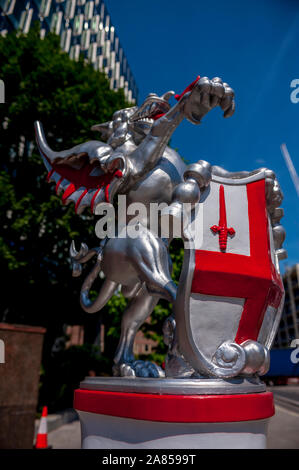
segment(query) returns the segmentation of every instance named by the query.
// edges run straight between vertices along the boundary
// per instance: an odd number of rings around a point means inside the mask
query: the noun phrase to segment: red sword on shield
[[[228,228],[227,226],[226,211],[225,196],[224,191],[224,186],[220,184],[219,193],[219,211],[220,215],[219,220],[219,225],[213,225],[210,229],[215,233],[219,233],[219,245],[221,251],[226,251],[228,234],[231,236],[235,235],[235,231],[232,227]]]

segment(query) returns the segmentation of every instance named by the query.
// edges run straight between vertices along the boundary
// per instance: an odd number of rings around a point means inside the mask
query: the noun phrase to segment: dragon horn
[[[113,131],[113,121],[109,121],[104,123],[93,125],[91,128],[92,131],[96,131],[100,132],[103,139],[108,140],[111,135],[112,135]]]
[[[173,91],[169,91],[165,93],[160,97],[164,100],[167,101],[169,101],[170,98],[175,95],[175,92]]]
[[[35,129],[36,141],[40,152],[45,159],[51,164],[55,163],[56,159],[62,159],[71,155],[74,153],[79,153],[76,147],[62,151],[58,152],[52,150],[49,146],[47,142],[42,124],[40,121],[36,121],[34,124]]]

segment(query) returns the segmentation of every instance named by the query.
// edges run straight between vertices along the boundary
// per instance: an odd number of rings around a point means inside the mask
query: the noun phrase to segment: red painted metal
[[[109,187],[111,182],[115,177],[119,178],[123,176],[122,170],[117,170],[113,173],[106,173],[99,176],[91,176],[90,174],[95,167],[99,167],[97,162],[89,163],[88,161],[80,170],[73,168],[67,164],[58,166],[51,162],[39,146],[40,152],[51,166],[52,168],[47,175],[47,181],[49,181],[55,171],[60,176],[55,189],[57,194],[60,185],[64,178],[65,179],[69,180],[70,184],[67,188],[62,197],[62,202],[65,204],[69,196],[78,189],[82,187],[86,188],[84,192],[80,196],[75,205],[75,209],[76,213],[82,199],[88,191],[89,189],[93,189],[97,190],[91,201],[91,210],[93,213],[93,207],[96,195],[104,186],[106,203],[109,202]]]
[[[46,181],[49,182],[52,175],[53,175],[54,171],[54,169],[53,169],[49,171],[46,178]]]
[[[72,183],[70,183],[67,188],[64,192],[62,197],[62,201],[64,205],[65,204],[69,196],[71,196],[76,190],[76,186]]]
[[[186,89],[180,94],[176,94],[174,97],[177,101],[181,101],[179,100],[187,93],[192,90],[195,85],[200,78],[200,76],[199,76],[189,85],[188,85]],[[164,113],[159,113],[153,116],[152,117],[153,120],[157,120],[166,114]]]
[[[195,85],[200,78],[200,76],[196,76],[198,77],[189,85],[188,86],[181,94],[177,94],[176,93],[175,98],[177,101],[181,101],[179,100],[187,93],[192,90]]]
[[[79,197],[75,205],[75,213],[77,213],[77,211],[82,200],[85,195],[86,195],[88,191],[86,188]]]
[[[74,408],[79,411],[140,420],[167,422],[196,423],[229,422],[235,422],[264,419],[275,415],[272,392],[236,395],[175,395],[130,393],[103,391],[83,390],[77,389],[74,395]]]
[[[157,114],[156,114],[150,118],[154,119],[152,120],[157,120],[161,117],[165,115],[165,113],[159,113]]]
[[[232,227],[228,228],[227,226],[226,209],[225,199],[224,186],[220,184],[219,193],[219,210],[220,214],[218,226],[214,225],[210,228],[213,232],[219,234],[219,245],[221,251],[226,251],[228,234],[231,236],[235,235],[235,231]]]
[[[90,161],[86,161],[80,169],[73,168],[68,164],[56,164],[51,162],[47,156],[38,145],[39,150],[41,154],[47,161],[51,165],[51,169],[48,174],[47,177],[51,176],[55,170],[59,175],[68,180],[76,186],[76,189],[83,186],[88,189],[98,188],[100,184],[104,181],[105,184],[108,184],[114,177],[114,173],[109,173],[98,176],[92,176],[91,173],[94,168],[99,167],[99,163],[96,161],[90,163]]]
[[[56,194],[58,194],[59,187],[62,182],[64,179],[64,178],[65,177],[61,176],[56,185],[55,190]]]
[[[247,184],[250,249],[250,256],[219,252],[214,252],[203,250],[197,250],[195,256],[195,268],[191,291],[208,295],[243,298],[245,299],[243,310],[235,340],[239,344],[248,339],[256,340],[262,324],[265,312],[268,306],[278,307],[281,301],[284,290],[281,280],[271,260],[268,222],[265,195],[265,180],[261,180]]]
[[[102,186],[100,186],[98,190],[97,189],[93,196],[91,202],[90,206],[91,210],[92,214],[93,213],[94,207],[94,203],[96,198],[98,194],[102,189]]]

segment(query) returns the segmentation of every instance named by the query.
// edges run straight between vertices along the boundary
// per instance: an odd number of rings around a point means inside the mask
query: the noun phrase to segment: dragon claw
[[[73,239],[70,246],[69,253],[71,258],[76,258],[76,257],[78,254],[78,252],[75,247],[75,243]]]
[[[145,378],[149,377],[154,378],[161,378],[165,376],[163,369],[157,365],[148,361],[136,360],[129,363],[114,364],[113,371],[114,376],[131,377],[141,377]]]
[[[88,246],[84,243],[81,243],[81,245],[79,251],[76,250],[74,240],[72,240],[69,252],[72,260],[80,261],[80,259],[84,257],[88,252],[89,250]]]

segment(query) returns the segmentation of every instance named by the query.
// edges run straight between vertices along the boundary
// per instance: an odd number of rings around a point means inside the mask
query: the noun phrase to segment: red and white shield
[[[190,360],[192,366],[197,370],[202,370],[202,358],[210,362],[219,346],[225,342],[241,345],[248,340],[257,341],[267,348],[270,348],[278,326],[284,298],[284,288],[280,277],[277,257],[274,248],[272,230],[267,210],[265,188],[265,175],[262,171],[254,175],[246,178],[231,179],[213,176],[211,183],[203,194],[194,221],[189,225],[190,239],[189,248],[185,250],[184,263],[179,286],[175,312],[179,345],[182,354]]]

